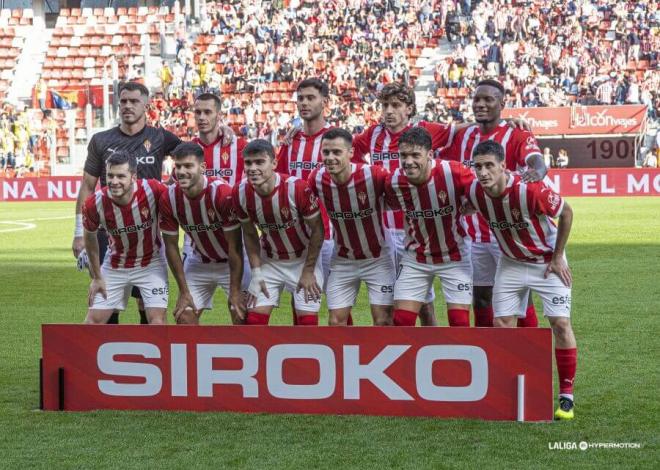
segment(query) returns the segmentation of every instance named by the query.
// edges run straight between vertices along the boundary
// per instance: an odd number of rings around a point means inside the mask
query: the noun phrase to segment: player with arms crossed
[[[88,197],[84,203],[82,213],[85,247],[89,257],[90,273],[92,277],[88,297],[89,309],[84,323],[105,324],[114,311],[125,309],[131,287],[138,288],[141,292],[148,324],[165,324],[168,301],[168,284],[167,269],[160,252],[161,242],[158,227],[158,201],[165,188],[161,183],[153,179],[137,179],[137,159],[126,151],[116,151],[106,161],[106,186]],[[105,228],[110,238],[108,255],[101,266],[97,233],[98,228]]]
[[[487,141],[479,144],[474,151],[474,165],[478,181],[473,182],[469,191],[469,201],[484,217],[494,234],[503,254],[497,269],[493,294],[494,322],[495,327],[516,327],[516,318],[531,292],[536,292],[542,298],[544,313],[550,323],[555,341],[555,354],[560,386],[559,407],[555,413],[556,419],[570,419],[574,418],[573,387],[577,363],[577,346],[570,319],[572,274],[566,260],[565,249],[572,224],[573,214],[569,205],[542,182],[524,182],[521,176],[508,172],[503,147],[495,142]],[[558,226],[554,225],[553,218],[559,218]]]
[[[89,142],[82,181],[76,204],[76,225],[72,247],[75,258],[80,256],[83,246],[82,206],[87,197],[95,191],[99,178],[101,187],[106,187],[105,162],[114,152],[125,151],[136,157],[137,163],[137,178],[161,180],[163,160],[180,142],[179,138],[168,131],[146,125],[146,108],[150,93],[144,85],[134,82],[128,82],[121,85],[119,93],[119,103],[120,125],[111,129],[95,134]],[[98,237],[101,263],[103,262],[108,243],[107,233],[103,230],[98,230]],[[138,289],[134,289],[133,294],[137,299],[142,323],[148,323],[140,298]],[[118,323],[118,312],[109,317],[109,323]]]
[[[283,289],[292,292],[297,320],[299,325],[317,325],[323,275],[318,259],[324,235],[318,200],[309,188],[306,181],[275,172],[277,162],[272,144],[262,139],[256,139],[248,144],[243,151],[246,179],[233,188],[233,200],[243,231],[246,249],[251,269],[251,278],[247,306],[246,324],[266,325],[274,306],[279,306],[279,298]],[[260,237],[257,228],[262,232]]]
[[[381,123],[370,127],[363,133],[355,137],[353,142],[355,162],[366,162],[372,165],[381,166],[391,173],[400,167],[399,150],[399,138],[404,132],[413,127],[411,119],[416,113],[415,96],[413,89],[401,83],[395,82],[384,86],[378,96],[381,107]],[[386,211],[384,220],[391,253],[397,266],[404,251],[404,214],[399,211]],[[448,126],[443,124],[420,121],[417,126],[425,128],[431,136],[433,150],[438,150],[450,144],[455,130],[454,126]],[[431,285],[425,303],[420,312],[420,324],[425,325],[437,325],[433,307],[434,293]]]
[[[477,124],[473,124],[458,130],[451,146],[440,153],[442,158],[460,161],[470,167],[473,163],[473,154],[477,145],[481,142],[489,140],[500,143],[505,150],[505,165],[508,170],[521,172],[524,181],[540,181],[547,172],[542,155],[536,139],[530,131],[510,124],[500,117],[505,104],[505,94],[503,86],[495,80],[482,80],[477,85],[472,101],[473,110]],[[492,294],[495,273],[501,252],[484,218],[478,214],[472,214],[464,218],[471,241],[471,256],[473,268],[475,326],[492,326],[493,317]],[[538,322],[535,310],[530,297],[527,308],[526,315],[518,320],[519,326],[536,327]]]
[[[177,324],[198,324],[203,309],[212,309],[213,296],[218,285],[222,286],[230,301],[231,320],[235,324],[243,323],[245,313],[241,293],[241,282],[243,267],[242,240],[240,226],[232,203],[231,186],[222,179],[205,176],[204,149],[193,142],[180,144],[172,153],[174,158],[176,183],[169,186],[160,199],[160,220],[168,263],[179,288],[179,295],[174,313]],[[192,241],[192,253],[182,262],[179,250],[179,225]]]
[[[460,219],[460,210],[468,189],[474,178],[470,170],[457,162],[433,159],[432,138],[422,127],[414,127],[405,131],[399,138],[399,151],[401,166],[388,177],[386,184],[386,199],[389,206],[394,209],[402,210],[405,215],[405,250],[401,258],[394,290],[394,324],[400,326],[414,326],[421,307],[436,275],[440,278],[447,305],[449,326],[469,326],[469,308],[472,298],[472,272],[468,247],[464,240],[466,234]]]
[[[387,173],[381,166],[370,166],[363,163],[350,163],[353,155],[351,134],[343,129],[333,128],[323,135],[321,146],[323,166],[314,170],[309,177],[309,186],[325,207],[332,223],[336,252],[331,261],[331,268],[326,289],[330,325],[346,325],[352,307],[356,300],[362,280],[367,284],[374,325],[392,325],[391,307],[393,302],[394,266],[386,244],[382,225],[384,188]]]

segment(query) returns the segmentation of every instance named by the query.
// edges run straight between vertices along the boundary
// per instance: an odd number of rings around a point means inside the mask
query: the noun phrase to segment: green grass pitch
[[[304,468],[475,468],[481,465],[497,468],[578,467],[609,468],[658,468],[658,389],[660,289],[660,198],[570,199],[576,215],[567,253],[574,274],[573,321],[580,351],[576,384],[576,418],[573,422],[527,424],[415,418],[273,415],[218,413],[130,412],[59,413],[38,411],[38,361],[41,347],[40,324],[81,322],[84,317],[88,277],[75,271],[70,248],[73,203],[0,203],[0,468],[184,468],[191,467]],[[550,450],[549,442],[639,442],[641,449]],[[229,323],[223,296],[218,294],[215,311],[205,313],[204,324]],[[370,324],[364,290],[355,309],[356,324]],[[276,312],[272,324],[290,323],[288,308]],[[138,321],[134,304],[121,317],[124,324]],[[28,230],[8,231],[21,227],[5,221],[36,225]],[[445,325],[444,305],[438,300],[439,319]]]

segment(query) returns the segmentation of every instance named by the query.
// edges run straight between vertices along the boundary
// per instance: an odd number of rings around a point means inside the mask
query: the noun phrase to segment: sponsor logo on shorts
[[[372,215],[375,209],[372,208],[368,208],[360,211],[329,211],[328,214],[330,218],[335,219],[359,219],[368,217]]]
[[[453,213],[455,209],[453,205],[449,205],[438,209],[412,210],[406,210],[406,217],[413,219],[420,218],[435,218],[439,216],[444,216],[449,215]]]
[[[491,221],[487,223],[491,229],[504,230],[509,229],[520,230],[525,229],[529,227],[529,222],[521,222],[511,223],[507,221]]]
[[[234,174],[234,170],[230,168],[222,168],[220,169],[208,169],[205,171],[205,175],[208,176],[217,176],[224,177],[231,176]]]
[[[372,162],[381,161],[398,160],[399,158],[399,153],[397,152],[375,152],[371,154],[371,158]]]
[[[124,227],[120,227],[115,229],[108,230],[109,235],[119,235],[123,233],[134,233],[140,231],[149,229],[153,223],[151,219],[150,219],[141,224],[132,225]]]
[[[169,294],[169,290],[168,286],[163,286],[165,287],[153,288],[152,291],[152,295],[167,295]]]
[[[457,289],[460,291],[470,291],[471,289],[471,284],[469,283],[460,283],[457,285]]]
[[[289,165],[290,169],[295,170],[295,169],[308,170],[312,170],[316,168],[320,165],[320,162],[303,161],[301,162],[290,162]]]
[[[571,297],[570,295],[567,295],[563,296],[556,296],[552,298],[552,304],[555,305],[563,305],[570,306],[571,302]]]
[[[393,286],[391,285],[384,285],[380,287],[380,291],[383,293],[393,293]]]
[[[210,224],[185,224],[181,226],[185,232],[200,232],[215,231],[221,228],[221,224],[218,222]]]

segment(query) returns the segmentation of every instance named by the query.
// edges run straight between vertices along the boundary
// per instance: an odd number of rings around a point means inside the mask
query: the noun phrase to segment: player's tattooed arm
[[[186,309],[192,309],[194,314],[198,314],[197,310],[195,306],[185,278],[183,265],[178,246],[179,236],[177,231],[177,235],[171,235],[163,233],[163,240],[165,247],[165,252],[168,264],[177,284],[179,293],[173,313],[174,318],[177,323]]]
[[[76,224],[74,232],[74,236],[72,244],[72,249],[74,257],[77,258],[84,247],[82,220],[82,208],[88,196],[94,192],[98,179],[99,178],[90,174],[85,171],[83,174],[82,182],[76,202],[75,210]]]
[[[96,232],[91,232],[87,230],[84,230],[84,247],[87,252],[89,260],[89,271],[92,279],[88,293],[88,306],[92,307],[95,296],[98,294],[102,295],[105,300],[107,298],[107,294],[105,282],[101,274],[98,241]]]
[[[303,290],[306,298],[311,298],[315,300],[320,300],[322,292],[314,273],[318,257],[320,253],[324,238],[324,229],[320,213],[316,216],[305,220],[310,230],[310,238],[307,250],[307,254],[301,275],[297,287],[297,291]]]
[[[528,156],[525,161],[527,166],[525,170],[521,174],[522,179],[525,183],[530,182],[541,181],[547,174],[548,170],[546,166],[542,154],[535,153]]]
[[[565,256],[565,247],[567,243],[572,225],[573,215],[572,208],[565,201],[559,218],[555,248],[552,259],[547,268],[545,275],[546,279],[550,273],[555,273],[567,287],[571,287],[572,283],[572,273]]]
[[[228,261],[230,273],[230,293],[229,298],[232,317],[236,316],[241,324],[245,318],[246,310],[241,288],[241,282],[244,269],[242,251],[242,234],[240,228],[236,228],[232,230],[225,230],[224,233],[228,246]]]
[[[218,129],[219,133],[222,137],[222,146],[227,146],[231,144],[235,136],[233,129],[228,125],[218,123]]]
[[[253,307],[256,303],[257,297],[260,291],[268,298],[270,297],[263,277],[261,273],[261,249],[259,241],[259,237],[255,225],[249,220],[245,222],[241,222],[241,227],[243,234],[243,238],[248,259],[251,269],[251,278],[246,301],[247,308]]]

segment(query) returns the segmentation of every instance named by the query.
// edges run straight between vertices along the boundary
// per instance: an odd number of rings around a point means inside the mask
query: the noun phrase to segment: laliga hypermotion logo
[[[552,192],[549,192],[548,197],[548,201],[550,205],[553,210],[560,204],[561,200],[561,198],[556,194]]]
[[[365,204],[367,197],[366,193],[362,191],[359,191],[357,195],[358,198],[361,203],[361,204]]]

